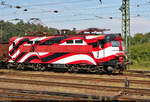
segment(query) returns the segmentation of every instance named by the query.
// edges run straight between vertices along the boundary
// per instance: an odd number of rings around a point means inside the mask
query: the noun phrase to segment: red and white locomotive
[[[95,34],[77,34],[73,35],[68,35],[36,36],[14,37],[10,39],[9,52],[10,59],[9,60],[9,67],[12,66],[16,66],[19,70],[19,68],[23,69],[26,65],[36,70],[43,70],[47,68],[65,68],[70,72],[75,72],[81,70],[86,70],[92,72],[96,71],[97,72],[104,70],[107,72],[111,72],[112,73],[116,71],[117,70],[121,71],[125,70],[126,64],[125,55],[124,51],[123,40],[120,34],[103,34],[99,35]]]

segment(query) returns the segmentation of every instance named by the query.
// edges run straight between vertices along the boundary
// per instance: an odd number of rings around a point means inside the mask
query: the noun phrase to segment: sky
[[[15,23],[19,22],[17,21],[12,20],[17,18],[26,21],[24,22],[40,23],[45,26],[46,26],[59,29],[71,29],[75,28],[78,30],[80,30],[92,27],[100,28],[111,29],[110,33],[121,33],[121,11],[119,10],[120,6],[121,8],[122,0],[102,0],[102,4],[97,0],[0,0],[0,20],[3,20]],[[131,28],[131,35],[133,35],[136,33],[143,33],[150,32],[150,0],[130,0],[130,10],[131,24],[130,22]],[[32,18],[39,18],[39,20],[29,20]],[[22,8],[17,8],[15,7],[19,6]],[[23,10],[27,9],[27,11]]]

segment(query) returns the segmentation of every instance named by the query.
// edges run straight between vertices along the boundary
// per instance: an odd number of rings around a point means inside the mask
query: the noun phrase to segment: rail
[[[54,82],[40,81],[26,80],[16,79],[0,78],[0,82],[14,83],[23,84],[39,85],[46,86],[65,87],[75,88],[80,89],[93,90],[102,91],[100,90],[106,91],[117,92],[124,91],[124,87],[109,86],[99,85],[92,85],[82,84],[70,83]],[[150,89],[146,89],[134,88],[127,88],[126,90],[128,94],[144,95],[146,95],[150,96]]]
[[[37,77],[42,78],[40,77],[54,79],[59,79],[63,80],[62,79],[68,80],[72,79],[70,80],[79,80],[84,81],[99,82],[113,82],[120,83],[124,83],[124,79],[120,79],[108,78],[101,78],[103,77],[99,78],[86,77],[82,76],[72,76],[58,75],[51,75],[37,74],[22,73],[12,72],[4,72],[0,74],[3,75],[13,76],[17,76],[21,77],[19,76],[26,77]],[[146,85],[150,85],[150,81],[146,80],[130,80],[130,83],[133,84],[139,84]],[[123,75],[126,76],[131,74],[129,74],[125,75],[127,74]],[[134,76],[133,74],[130,76]],[[136,74],[135,76],[137,76]]]

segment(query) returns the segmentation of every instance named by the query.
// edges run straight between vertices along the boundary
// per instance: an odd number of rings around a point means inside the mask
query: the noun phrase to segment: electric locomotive
[[[117,71],[122,71],[126,69],[126,56],[124,50],[123,40],[121,36],[121,34],[99,34],[101,35],[95,34],[75,34],[73,35],[62,35],[40,36],[30,36],[18,37],[14,37],[10,39],[9,52],[8,68],[14,66],[18,69],[23,69],[27,67],[31,68],[35,70],[43,70],[53,68],[64,68],[68,70],[70,72],[77,72],[81,70],[85,70],[91,72],[97,72],[104,71],[109,73],[113,73]]]

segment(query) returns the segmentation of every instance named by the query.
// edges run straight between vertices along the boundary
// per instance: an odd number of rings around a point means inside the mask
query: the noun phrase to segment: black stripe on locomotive
[[[11,56],[19,47],[20,46],[24,43],[29,41],[29,38],[24,38],[26,39],[22,39],[17,45],[13,46],[13,49],[10,53]]]

